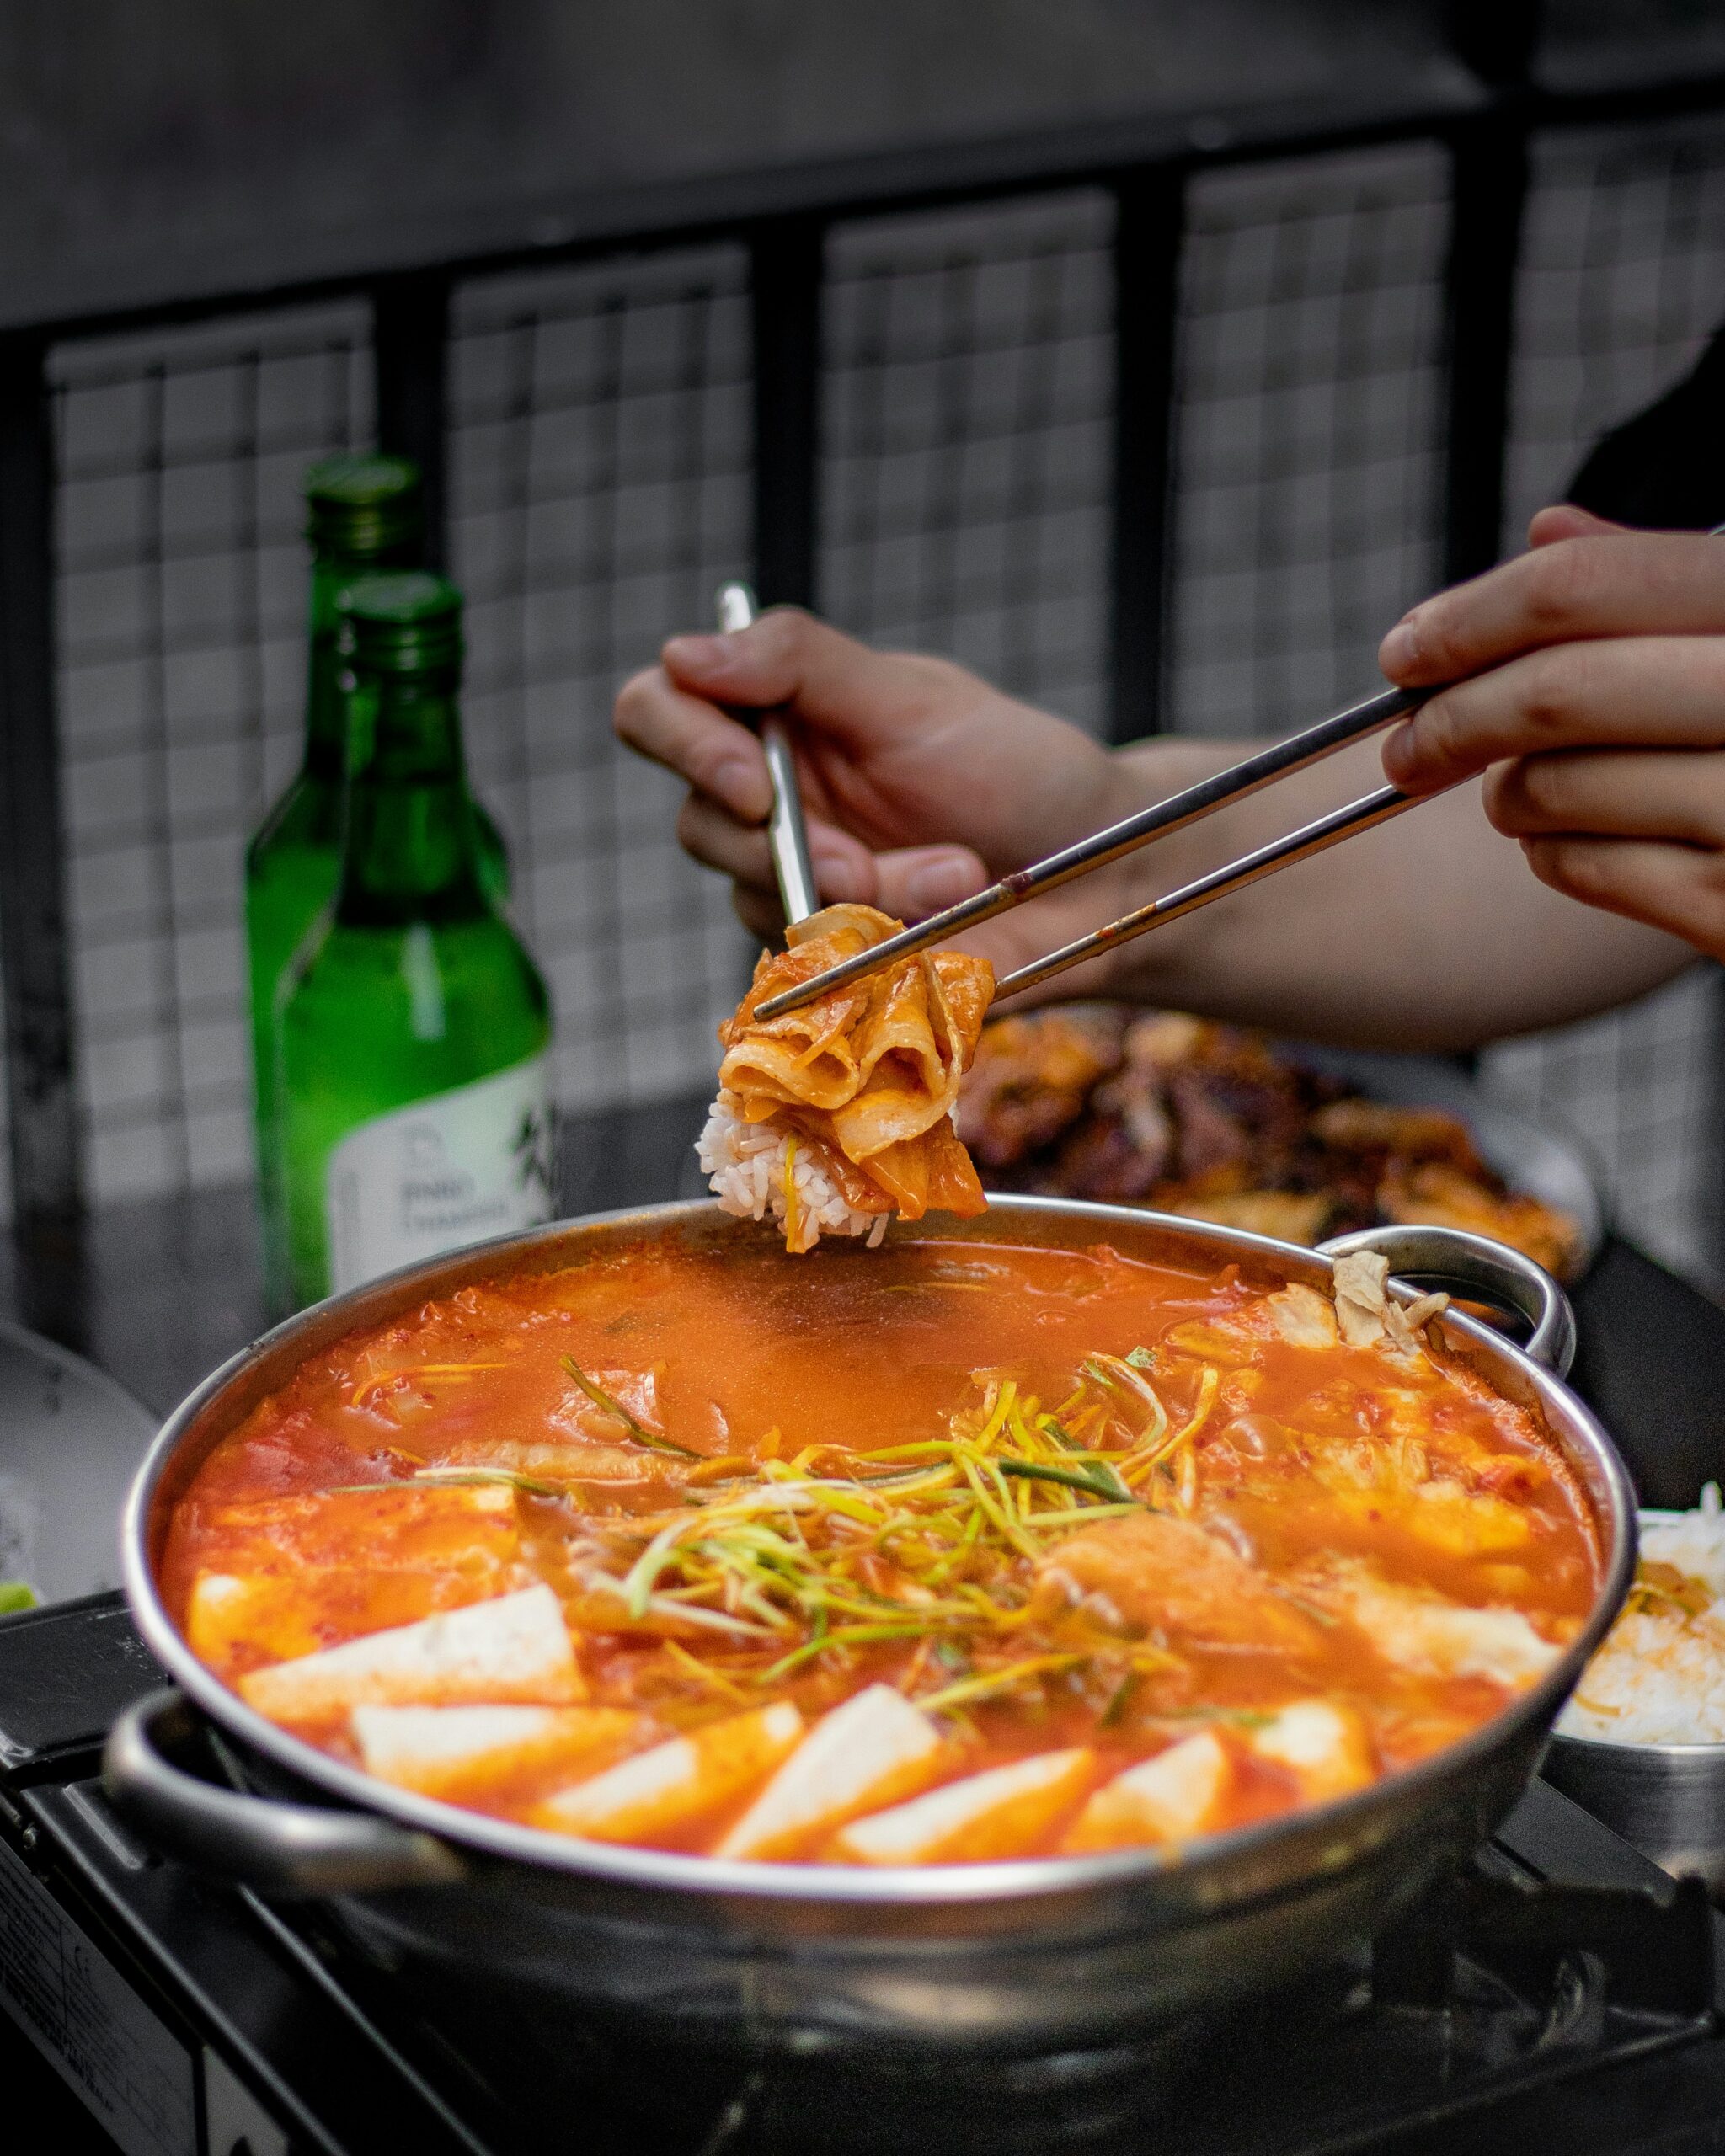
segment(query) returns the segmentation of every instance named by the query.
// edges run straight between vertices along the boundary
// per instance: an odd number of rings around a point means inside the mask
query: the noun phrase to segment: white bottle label
[[[547,1054],[488,1077],[385,1114],[350,1130],[328,1156],[325,1182],[332,1292],[345,1291],[401,1266],[548,1220],[553,1211],[553,1134]]]

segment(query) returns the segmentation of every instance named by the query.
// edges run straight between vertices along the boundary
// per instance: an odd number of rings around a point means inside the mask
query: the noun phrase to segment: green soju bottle
[[[347,675],[348,767],[339,879],[333,909],[291,963],[280,990],[279,1086],[292,1297],[300,1305],[412,1261],[549,1219],[553,1203],[548,999],[540,973],[486,891],[476,814],[465,781],[457,697],[462,648],[460,594],[446,579],[423,572],[361,578],[341,595]]]
[[[252,1033],[259,1211],[263,1240],[266,1298],[272,1316],[292,1308],[288,1281],[286,1210],[275,1082],[280,1050],[275,1031],[277,990],[289,962],[334,896],[339,861],[346,707],[339,680],[337,598],[355,576],[421,563],[425,539],[419,469],[406,459],[374,455],[345,455],[312,466],[304,481],[312,553],[305,744],[301,769],[258,829],[247,851],[245,904]],[[479,810],[482,879],[492,896],[507,900],[508,861],[500,834]]]

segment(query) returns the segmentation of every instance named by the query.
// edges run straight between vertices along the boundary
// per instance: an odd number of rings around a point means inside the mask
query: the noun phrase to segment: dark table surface
[[[108,1208],[90,1225],[81,1268],[61,1283],[56,1331],[129,1387],[149,1408],[165,1412],[208,1372],[255,1336],[264,1321],[249,1190],[227,1186],[174,1198]],[[1573,1380],[1616,1437],[1648,1504],[1690,1505],[1702,1481],[1725,1476],[1725,1309],[1626,1242],[1613,1237],[1573,1294],[1582,1343]],[[562,1199],[568,1215],[702,1193],[692,1146],[706,1102],[690,1097],[568,1120],[563,1134]],[[0,1309],[41,1325],[45,1313],[26,1293],[16,1255],[0,1246]]]

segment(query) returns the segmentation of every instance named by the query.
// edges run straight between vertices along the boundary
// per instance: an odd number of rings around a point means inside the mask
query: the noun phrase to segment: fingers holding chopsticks
[[[1383,640],[1379,656],[1385,672],[1400,686],[1417,687],[1458,680],[1549,646],[1623,637],[1725,632],[1725,565],[1706,533],[1629,531],[1568,507],[1541,512],[1534,520],[1529,552],[1415,606]]]
[[[822,819],[809,820],[809,851],[822,902],[852,901],[874,905],[905,921],[920,921],[984,887],[989,878],[980,859],[967,848],[948,846],[873,851],[848,832]],[[765,830],[740,822],[698,792],[690,792],[677,821],[679,842],[694,859],[733,880],[734,909],[751,932],[770,941],[781,931],[782,921]]]
[[[1518,657],[1445,690],[1387,739],[1383,754],[1386,775],[1405,791],[1425,792],[1457,782],[1509,759],[1610,749],[1716,750],[1725,744],[1725,623],[1717,635],[1632,636],[1562,643]],[[1725,546],[1715,542],[1721,586],[1725,588]],[[1714,782],[1725,782],[1723,764]]]
[[[772,799],[760,740],[738,712],[782,708],[793,734],[816,883],[823,900],[861,899],[914,923],[937,913],[1048,847],[1111,820],[1124,780],[1116,760],[1079,728],[999,692],[964,669],[942,659],[876,651],[793,610],[775,610],[738,632],[671,638],[658,665],[637,675],[619,694],[614,721],[621,739],[686,781],[691,790],[679,830],[694,857],[733,878],[738,912],[755,931],[771,937],[780,923],[763,826]]]
[[[1627,532],[1571,507],[1545,510],[1533,520],[1530,552],[1414,607],[1383,642],[1379,659],[1389,677],[1404,688],[1453,682],[1386,740],[1385,772],[1397,785],[1423,792],[1509,758],[1579,747],[1712,745],[1725,732],[1721,716],[1721,639],[1725,638],[1725,547],[1709,534]]]
[[[1384,771],[1399,787],[1422,793],[1484,771],[1486,813],[1498,830],[1517,840],[1538,879],[1567,896],[1674,933],[1713,956],[1725,956],[1725,546],[1712,534],[1630,533],[1567,507],[1535,519],[1530,553],[1414,609],[1383,645],[1385,670],[1404,686],[1448,676],[1455,680],[1386,740]]]

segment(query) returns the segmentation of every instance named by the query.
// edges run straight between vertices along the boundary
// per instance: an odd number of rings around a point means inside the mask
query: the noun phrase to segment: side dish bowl
[[[1529,1261],[1469,1235],[1413,1227],[1370,1231],[1344,1244],[1381,1250],[1404,1272],[1517,1302],[1535,1327],[1526,1352],[1463,1316],[1444,1318],[1447,1342],[1501,1392],[1538,1417],[1583,1492],[1599,1547],[1599,1593],[1580,1632],[1533,1686],[1470,1737],[1356,1795],[1195,1842],[1184,1849],[883,1870],[728,1862],[549,1834],[384,1785],[256,1715],[193,1655],[163,1601],[157,1573],[168,1511],[211,1449],[311,1354],[485,1278],[566,1267],[646,1235],[706,1247],[745,1232],[703,1202],[561,1224],[408,1269],[302,1314],[231,1360],[172,1416],[136,1480],[122,1531],[126,1587],[142,1636],[179,1689],[147,1700],[115,1725],[106,1761],[109,1790],[157,1847],[270,1895],[327,1897],[334,1920],[380,1964],[577,2009],[674,2022],[688,2040],[755,2047],[1035,2053],[1104,2044],[1208,2011],[1346,1956],[1492,1832],[1536,1768],[1555,1716],[1617,1611],[1634,1570],[1634,1497],[1610,1438],[1561,1379],[1574,1337],[1562,1292]],[[941,1240],[1114,1247],[1199,1270],[1237,1263],[1254,1282],[1329,1287],[1332,1256],[1203,1223],[1096,1204],[1011,1197],[973,1223],[946,1225]],[[200,1778],[171,1757],[201,1716],[213,1730],[232,1784]]]
[[[1725,1898],[1725,1742],[1626,1741],[1562,1730],[1555,1733],[1541,1770],[1545,1779],[1589,1810],[1643,1854],[1673,1874],[1701,1876],[1716,1897]],[[1638,1515],[1647,1554],[1661,1555],[1663,1536],[1690,1528],[1697,1514],[1643,1508]]]
[[[1699,1874],[1716,1897],[1725,1896],[1725,1743],[1621,1743],[1560,1734],[1554,1736],[1541,1770],[1544,1779],[1588,1810],[1642,1853],[1674,1875]]]

